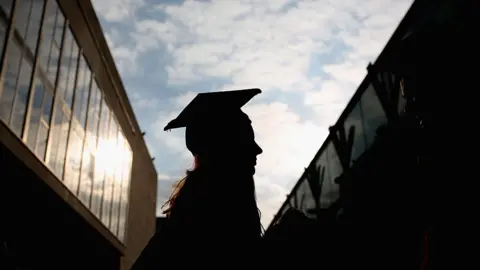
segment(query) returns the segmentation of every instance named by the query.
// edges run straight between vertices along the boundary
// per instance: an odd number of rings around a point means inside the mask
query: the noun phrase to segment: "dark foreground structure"
[[[433,103],[441,96],[462,89],[468,89],[474,79],[465,74],[464,61],[478,50],[475,34],[479,21],[474,15],[479,9],[479,1],[433,0],[417,0],[413,4],[376,61],[368,66],[368,73],[337,122],[330,129],[330,134],[284,203],[265,233],[264,239],[282,240],[301,239],[315,246],[316,265],[320,268],[329,263],[328,269],[360,269],[435,269],[437,244],[437,228],[434,223],[440,210],[448,202],[440,200],[434,191],[438,188],[438,168],[434,169],[434,147],[442,147],[437,142],[439,134],[434,132],[433,114],[440,103]],[[283,247],[287,257],[294,247]],[[448,125],[441,120],[437,124]]]
[[[149,153],[90,1],[80,0],[0,0],[0,221],[0,269],[129,269],[132,264],[155,230],[156,191],[157,175]]]

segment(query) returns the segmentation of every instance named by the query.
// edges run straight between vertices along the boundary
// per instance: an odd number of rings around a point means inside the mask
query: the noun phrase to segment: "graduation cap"
[[[224,121],[228,121],[230,115],[241,112],[241,108],[253,98],[257,94],[261,93],[261,89],[256,88],[252,89],[248,89],[228,91],[213,92],[199,93],[184,109],[176,118],[172,120],[165,126],[164,131],[179,128],[187,128],[194,125],[200,125],[220,119]]]

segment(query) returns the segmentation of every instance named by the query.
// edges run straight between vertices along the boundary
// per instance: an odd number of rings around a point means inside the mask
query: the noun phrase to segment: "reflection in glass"
[[[307,217],[316,218],[316,206],[315,199],[313,195],[308,182],[307,179],[301,179],[302,182],[297,189],[294,198],[295,196],[295,204],[296,208],[304,213]]]
[[[21,137],[23,129],[24,119],[26,111],[26,105],[29,93],[30,79],[32,74],[32,70],[31,63],[23,57],[21,65],[19,76],[17,84],[17,91],[15,97],[14,105],[12,114],[11,118],[11,129],[17,136]]]
[[[62,109],[62,120],[60,128],[60,135],[58,139],[58,158],[56,162],[59,170],[60,179],[63,179],[62,174],[63,174],[65,158],[66,156],[66,152],[68,136],[69,128],[69,118]]]
[[[32,139],[31,145],[35,145],[33,149],[37,155],[41,160],[45,160],[46,142],[47,144],[50,117],[51,113],[51,109],[52,100],[53,96],[48,88],[45,87],[41,79],[37,78],[35,81],[35,85],[33,89],[34,93],[32,108],[32,112],[30,118],[30,122],[29,133],[27,139],[27,143]],[[34,124],[38,127],[32,127],[32,123],[36,123]]]
[[[3,57],[3,52],[4,46],[6,42],[6,25],[0,18],[0,63]]]
[[[87,109],[89,94],[91,78],[91,73],[89,68],[83,55],[80,58],[77,78],[76,91],[75,101],[74,108],[74,116],[79,122],[83,128],[85,128],[86,120]]]
[[[56,108],[50,133],[51,140],[49,152],[49,160],[48,164],[49,166],[57,175],[61,180],[60,174],[57,168],[58,153],[59,145],[58,140],[60,136],[62,120],[63,120],[63,116],[57,102],[57,108]]]
[[[60,70],[60,76],[58,84],[59,97],[63,99],[67,104],[69,109],[72,109],[73,95],[75,88],[75,80],[77,72],[77,64],[78,60],[79,50],[76,40],[75,40],[70,28],[68,26],[65,36],[61,61]]]
[[[79,181],[80,174],[81,162],[83,143],[83,130],[76,121],[72,121],[72,127],[69,138],[68,150],[67,151],[66,168],[64,182],[67,187],[75,194],[77,193]]]
[[[92,84],[92,88],[89,100],[88,108],[87,113],[88,113],[87,128],[86,137],[87,135],[87,142],[94,152],[96,150],[99,119],[101,100],[101,93],[96,83],[96,82]]]
[[[27,145],[34,151],[36,151],[36,140],[38,131],[38,127],[40,123],[40,119],[42,114],[42,109],[44,93],[44,87],[39,78],[35,78],[34,85],[32,91],[34,91],[33,95],[33,99],[31,107],[31,112],[29,122],[29,127],[27,137]]]
[[[112,112],[110,123],[108,139],[100,142],[99,147],[97,150],[96,157],[97,164],[99,163],[105,168],[106,176],[104,186],[103,198],[102,203],[102,216],[101,221],[109,228],[113,192],[113,188],[115,177],[115,172],[118,168],[122,158],[122,153],[117,149],[119,149],[117,145],[118,139],[117,140],[118,132],[118,125]]]
[[[95,165],[94,157],[90,148],[86,143],[83,152],[82,163],[80,179],[79,198],[87,207],[90,207],[90,202],[92,186],[94,174],[94,163]]]
[[[53,95],[49,89],[44,86],[42,87],[46,90],[44,92],[43,101],[42,116],[40,122],[40,128],[37,135],[37,147],[36,152],[39,157],[43,160],[45,160],[46,144],[47,144],[49,127],[49,122],[51,118],[52,110]]]
[[[13,1],[15,0],[0,0],[0,12],[3,12],[6,18],[9,19],[11,15],[11,10],[13,5]]]
[[[63,179],[64,163],[65,158],[66,154],[66,150],[69,126],[69,118],[64,112],[61,103],[63,102],[56,102],[55,107],[55,118],[54,118],[50,143],[51,144],[50,149],[49,166],[55,173],[59,179]]]
[[[132,151],[114,115],[102,98],[102,94],[86,60],[79,47],[56,1],[32,0],[17,1],[15,20],[13,27],[16,33],[12,38],[5,56],[4,74],[0,81],[0,118],[7,123],[16,134],[20,136],[24,129],[26,120],[28,125],[25,136],[27,146],[42,160],[46,161],[47,165],[72,193],[77,194],[79,199],[123,242],[127,223],[132,157]],[[2,52],[6,41],[6,26],[11,13],[12,1],[2,0],[0,4],[0,52]],[[32,81],[32,60],[38,50],[38,74]],[[28,97],[31,97],[31,112],[25,120]],[[25,43],[20,47],[17,43],[18,37],[24,37]],[[58,89],[58,99],[53,103],[54,89]],[[43,27],[40,34],[42,12],[45,7]],[[303,207],[307,211],[309,207],[308,202]],[[309,198],[308,189],[303,192]],[[37,43],[41,34],[40,44]]]
[[[9,124],[10,120],[10,116],[13,104],[14,97],[17,86],[17,80],[19,72],[21,60],[21,54],[20,50],[18,46],[15,42],[11,42],[7,50],[6,56],[6,64],[3,81],[3,88],[1,92],[0,101],[0,119]]]
[[[110,226],[110,230],[116,235],[117,235],[119,217],[120,203],[121,187],[122,181],[123,163],[126,158],[127,154],[124,147],[125,143],[123,135],[120,129],[118,132],[118,137],[117,150],[122,158],[120,158],[118,163],[116,166],[113,184],[113,190],[112,205]]]
[[[44,22],[42,31],[42,35],[39,58],[41,68],[42,68],[47,75],[50,81],[50,84],[53,86],[55,82],[60,58],[60,52],[61,38],[63,34],[63,27],[65,23],[65,20],[61,10],[59,8],[56,1],[48,1],[46,8]]]
[[[387,123],[387,118],[378,98],[372,85],[369,85],[360,100],[363,111],[364,131],[367,147],[372,145],[375,139],[377,129],[382,125]]]
[[[39,157],[43,160],[45,160],[46,149],[48,137],[48,126],[45,124],[40,124],[38,131],[37,138],[37,150],[36,152]]]
[[[120,211],[119,220],[119,225],[118,236],[119,240],[123,242],[125,239],[125,232],[127,224],[127,215],[129,198],[130,186],[131,173],[132,159],[132,152],[128,143],[125,143],[125,147],[127,155],[124,161],[124,166],[121,195]]]
[[[14,20],[14,24],[15,28],[23,39],[24,39],[24,41],[27,36],[27,31],[29,23],[29,17],[31,9],[32,4],[32,0],[26,0],[22,1],[18,1],[18,3],[16,9],[16,15]]]
[[[53,94],[47,89],[46,89],[44,97],[43,112],[42,119],[46,122],[44,123],[49,123],[49,122],[51,118],[52,110]]]
[[[15,23],[15,27],[20,35],[26,42],[32,56],[35,54],[41,21],[41,16],[43,11],[44,1],[42,0],[26,0],[22,1],[18,1],[16,9]]]
[[[315,163],[316,169],[317,167],[316,173],[318,178],[316,179],[316,183],[314,183],[318,185],[318,190],[319,196],[318,200],[320,208],[324,209],[328,207],[328,201],[326,201],[323,195],[325,191],[323,189],[324,183],[329,177],[328,159],[326,151],[327,149],[326,147]]]
[[[26,43],[32,54],[33,55],[35,55],[36,49],[38,43],[38,39],[42,16],[44,5],[45,0],[28,0],[32,2],[32,5],[29,22],[30,21],[26,38]]]
[[[337,183],[335,183],[336,178],[340,176],[343,172],[343,169],[341,165],[340,160],[337,154],[333,143],[329,143],[325,150],[326,160],[327,162],[325,170],[329,172],[325,174],[325,178],[322,185],[321,202],[324,207],[328,207],[333,203],[339,198],[339,187]]]
[[[108,130],[110,118],[111,114],[106,102],[102,99],[101,105],[101,109],[100,124],[99,128],[96,152],[95,157],[95,174],[92,193],[92,203],[91,208],[94,214],[99,218],[101,218],[102,199],[103,195],[103,190],[106,173],[106,164],[105,156],[108,156],[108,153],[101,154],[106,148],[104,142],[108,140]]]
[[[354,137],[352,149],[350,162],[351,164],[364,152],[365,148],[365,141],[361,113],[361,106],[359,102],[351,112],[349,116],[345,119],[344,124],[345,131],[347,135],[347,139],[349,133],[352,129],[350,128],[354,127]]]

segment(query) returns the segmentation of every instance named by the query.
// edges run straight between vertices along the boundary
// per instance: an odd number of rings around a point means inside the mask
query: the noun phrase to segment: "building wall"
[[[108,231],[106,237],[116,246],[125,251],[125,268],[133,261],[155,229],[155,212],[156,172],[137,123],[94,11],[89,1],[53,0],[30,0],[20,1],[8,0],[0,2],[0,119],[60,181],[68,192],[60,196],[73,196],[81,207],[88,208],[97,220],[90,219],[89,223],[101,223]]]

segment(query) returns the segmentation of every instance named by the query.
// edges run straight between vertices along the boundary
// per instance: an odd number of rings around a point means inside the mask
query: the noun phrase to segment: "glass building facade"
[[[399,45],[413,36],[418,35],[425,29],[455,29],[470,29],[465,26],[460,27],[459,22],[465,8],[460,1],[443,0],[439,1],[422,0],[415,1],[380,55],[374,65],[368,65],[368,73],[335,125],[330,128],[330,133],[326,140],[285,201],[272,221],[269,228],[280,223],[283,215],[290,209],[300,210],[308,218],[320,221],[327,219],[336,219],[329,214],[338,214],[340,192],[339,177],[343,176],[350,177],[355,165],[361,163],[363,158],[367,156],[369,151],[378,140],[378,130],[382,127],[393,126],[406,116],[406,100],[404,96],[405,79],[411,81],[411,77],[402,75],[415,70],[408,66],[400,67],[399,63],[404,63],[406,48]],[[410,51],[412,59],[416,55],[414,51]]]
[[[132,163],[132,150],[117,119],[95,77],[77,39],[56,0],[2,0],[0,4],[0,119],[51,171],[122,243],[125,239]]]
[[[335,181],[344,171],[349,169],[374,142],[377,130],[381,126],[388,123],[387,115],[378,96],[378,91],[391,91],[400,94],[399,87],[399,81],[393,74],[385,72],[377,74],[375,80],[369,76],[360,87],[358,102],[353,104],[344,112],[344,119],[338,121],[335,131],[330,134],[318,153],[299,181],[273,221],[273,223],[277,222],[290,207],[301,211],[308,217],[314,219],[320,218],[321,212],[330,208],[339,199],[339,184]],[[400,115],[403,110],[404,99],[398,98],[392,105]],[[349,146],[342,147],[334,142],[336,136],[340,137],[345,134],[345,140],[338,140],[343,142],[347,141]],[[386,82],[380,85],[377,92],[374,87],[375,82]],[[349,151],[341,151],[346,148]],[[340,156],[339,151],[344,152]]]

